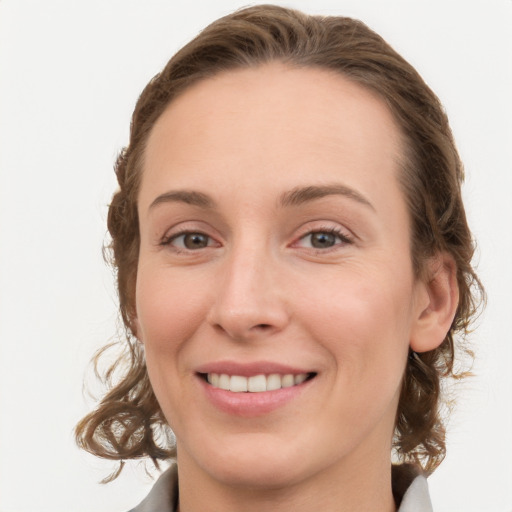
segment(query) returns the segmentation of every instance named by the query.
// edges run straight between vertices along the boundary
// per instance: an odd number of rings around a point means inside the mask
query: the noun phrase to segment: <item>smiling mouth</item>
[[[237,393],[259,393],[297,386],[315,377],[316,373],[287,374],[260,374],[248,377],[244,376],[213,373],[200,374],[201,378],[210,384],[212,387]]]

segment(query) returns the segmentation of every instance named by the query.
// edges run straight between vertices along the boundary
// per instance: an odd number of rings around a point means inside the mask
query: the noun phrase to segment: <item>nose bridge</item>
[[[210,322],[234,338],[241,339],[254,336],[258,333],[278,331],[283,328],[287,320],[287,315],[280,288],[278,264],[268,245],[262,242],[260,237],[258,244],[251,237],[246,237],[233,245],[226,255],[219,283],[219,289],[211,310]]]

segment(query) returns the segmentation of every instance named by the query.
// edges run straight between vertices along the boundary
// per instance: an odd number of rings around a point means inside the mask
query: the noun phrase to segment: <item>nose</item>
[[[273,259],[262,251],[257,251],[246,249],[241,249],[225,258],[220,274],[218,292],[214,299],[207,318],[208,322],[216,329],[234,340],[245,341],[256,339],[272,335],[283,330],[289,321],[288,301],[282,285],[283,277],[279,267]]]

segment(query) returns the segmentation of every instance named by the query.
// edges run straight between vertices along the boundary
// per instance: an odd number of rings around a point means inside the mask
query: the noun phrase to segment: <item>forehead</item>
[[[169,105],[153,128],[147,143],[142,188],[146,190],[159,181],[166,180],[174,187],[195,188],[199,182],[203,187],[241,187],[245,184],[253,190],[275,187],[289,188],[303,184],[309,185],[311,180],[331,182],[338,177],[351,187],[376,188],[392,177],[395,183],[401,152],[401,136],[391,113],[383,100],[370,91],[340,74],[323,69],[289,67],[279,62],[257,67],[225,72],[191,86]]]

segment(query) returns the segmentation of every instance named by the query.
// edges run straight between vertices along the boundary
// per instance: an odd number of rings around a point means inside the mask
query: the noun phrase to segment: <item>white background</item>
[[[127,141],[129,120],[136,99],[146,82],[163,66],[171,55],[209,22],[245,4],[243,0],[194,0],[189,2],[146,0],[0,0],[0,489],[0,512],[116,512],[134,507],[152,484],[138,464],[129,467],[115,483],[103,486],[96,483],[112,469],[112,463],[99,461],[74,448],[72,428],[92,404],[83,396],[82,385],[91,353],[116,335],[116,299],[111,276],[102,261],[101,248],[105,233],[106,206],[115,187],[112,165],[118,151]],[[448,457],[430,481],[435,512],[512,512],[512,362],[510,326],[512,302],[512,198],[512,133],[511,118],[512,0],[336,0],[296,0],[287,4],[311,12],[359,17],[382,35],[418,69],[446,105],[468,176],[464,190],[470,221],[479,243],[478,268],[489,294],[489,305],[473,338],[477,359],[474,378],[459,391],[459,406],[450,424]]]

